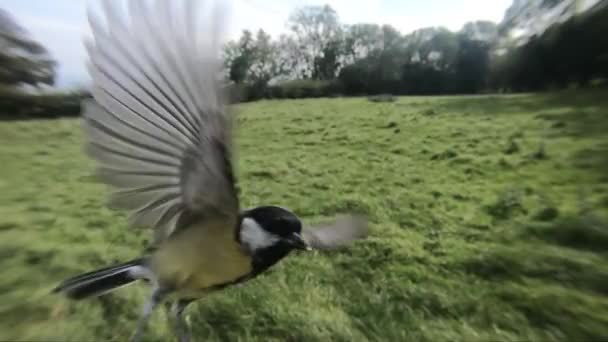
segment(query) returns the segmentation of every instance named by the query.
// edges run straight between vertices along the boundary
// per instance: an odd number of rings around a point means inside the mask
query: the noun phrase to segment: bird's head
[[[241,224],[239,232],[239,241],[250,253],[255,254],[260,253],[281,254],[285,255],[290,251],[295,249],[304,250],[310,249],[308,245],[301,236],[302,226],[300,219],[294,214],[286,209],[274,206],[262,206],[243,212]]]

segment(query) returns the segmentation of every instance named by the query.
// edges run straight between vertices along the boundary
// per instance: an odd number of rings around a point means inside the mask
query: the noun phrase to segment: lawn
[[[272,272],[249,283],[212,295],[189,308],[188,314],[198,341],[524,341],[582,341],[608,339],[608,95],[599,91],[537,95],[449,97],[402,97],[393,102],[370,102],[366,98],[264,101],[238,106],[237,165],[243,207],[274,203],[290,208],[308,222],[318,222],[351,210],[361,210],[370,215],[371,237],[350,249],[333,253],[294,254],[274,268]],[[125,214],[105,209],[107,189],[92,179],[93,163],[82,153],[83,136],[77,119],[0,121],[0,341],[124,341],[132,334],[147,288],[141,283],[99,298],[75,303],[49,293],[59,281],[76,273],[136,257],[144,248],[150,232],[129,229]],[[173,340],[162,309],[154,317],[146,338],[151,341]]]

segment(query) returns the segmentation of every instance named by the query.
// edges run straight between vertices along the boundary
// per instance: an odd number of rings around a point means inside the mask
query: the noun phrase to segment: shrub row
[[[50,118],[80,115],[82,101],[90,95],[83,93],[68,93],[46,94],[33,94],[21,92],[14,90],[0,89],[0,118],[5,120],[10,119],[45,118]]]
[[[330,80],[326,81],[320,80],[311,80],[306,79],[302,80],[293,80],[270,86],[250,84],[242,85],[238,85],[234,84],[229,87],[230,96],[233,102],[242,102],[253,101],[261,99],[290,99],[307,98],[330,97],[342,96],[343,92],[343,88],[340,80]]]

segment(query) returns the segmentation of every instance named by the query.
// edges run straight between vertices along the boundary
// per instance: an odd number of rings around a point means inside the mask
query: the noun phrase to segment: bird
[[[142,339],[151,315],[160,304],[169,305],[176,324],[175,333],[180,342],[192,340],[192,334],[183,313],[190,303],[230,286],[246,282],[265,272],[294,251],[333,250],[351,245],[369,236],[368,219],[361,213],[337,213],[338,217],[326,224],[305,225],[295,213],[279,205],[265,204],[251,208],[241,208],[235,169],[233,138],[235,115],[231,110],[222,76],[221,45],[225,10],[216,3],[193,0],[128,0],[126,8],[114,0],[101,0],[102,17],[89,8],[88,19],[92,36],[84,41],[88,57],[87,66],[92,82],[92,98],[83,103],[82,126],[87,139],[85,151],[95,162],[97,180],[113,189],[108,202],[110,208],[129,212],[130,226],[151,229],[152,235],[149,246],[135,259],[75,276],[60,283],[53,291],[75,301],[97,297],[141,280],[151,288],[131,339],[136,342]]]

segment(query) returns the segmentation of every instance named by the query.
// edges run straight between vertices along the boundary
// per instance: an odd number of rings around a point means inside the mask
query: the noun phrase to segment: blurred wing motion
[[[346,246],[355,241],[367,237],[368,233],[368,224],[366,218],[359,216],[341,216],[332,224],[308,227],[302,231],[302,236],[312,249],[325,250],[331,250]]]
[[[198,20],[196,4],[200,1],[176,1],[156,0],[151,7],[149,1],[128,1],[130,17],[126,21],[115,0],[102,1],[106,25],[92,13],[88,14],[94,40],[86,45],[90,59],[89,70],[93,80],[94,101],[86,104],[84,115],[84,126],[89,138],[88,152],[98,163],[98,175],[101,181],[116,188],[110,202],[113,208],[132,210],[132,225],[156,228],[157,241],[164,239],[193,217],[220,216],[230,219],[238,214],[238,201],[235,189],[230,155],[231,143],[231,122],[222,103],[218,81],[220,43],[219,39],[221,15],[216,11],[207,11],[204,20]],[[198,40],[199,29],[203,32],[206,40]]]

